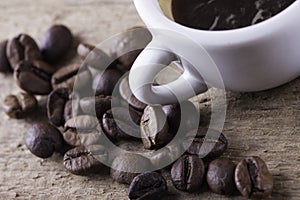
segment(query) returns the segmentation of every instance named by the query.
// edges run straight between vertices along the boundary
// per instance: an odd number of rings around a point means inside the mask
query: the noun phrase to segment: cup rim
[[[300,1],[295,1],[285,9],[280,12],[272,17],[257,24],[251,25],[244,27],[235,29],[223,30],[204,30],[192,28],[182,25],[173,21],[166,16],[163,12],[159,4],[158,0],[134,0],[135,6],[140,16],[145,23],[149,28],[166,29],[172,31],[176,31],[180,33],[188,33],[188,35],[205,45],[211,46],[230,45],[256,41],[265,37],[269,37],[274,34],[292,25],[294,26],[295,21],[291,19],[290,15],[293,13],[297,13],[298,11],[297,7],[300,8]]]

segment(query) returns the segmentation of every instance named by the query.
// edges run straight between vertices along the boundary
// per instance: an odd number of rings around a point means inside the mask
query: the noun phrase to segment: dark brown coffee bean
[[[200,119],[200,115],[198,110],[195,106],[191,101],[182,101],[184,102],[180,103],[181,114],[181,118],[180,131],[187,132],[197,129],[199,124]]]
[[[141,137],[145,148],[148,149],[155,149],[161,147],[166,144],[170,142],[173,137],[168,131],[169,126],[167,122],[166,117],[160,106],[147,106],[144,111],[144,113],[142,117],[140,127],[141,133]]]
[[[112,93],[117,83],[121,77],[121,73],[117,70],[113,69],[108,69],[98,74],[94,79],[93,84],[93,88],[95,92],[96,95],[112,95]]]
[[[102,122],[103,128],[106,133],[111,139],[115,140],[135,138],[139,138],[140,134],[140,131],[138,126],[131,120],[130,112],[131,111],[127,109],[122,107],[114,107],[106,112],[103,116]]]
[[[19,35],[9,40],[7,46],[6,50],[7,56],[8,59],[12,68],[15,69],[20,62],[24,60],[32,61],[33,60],[41,60],[42,56],[40,51],[36,43],[29,35],[25,34],[19,34]]]
[[[231,195],[235,193],[236,192],[236,188],[235,184],[234,179],[235,164],[231,161],[227,159],[223,158],[218,158],[210,163],[208,167],[207,175],[206,179],[208,184],[211,191],[218,194],[227,195]]]
[[[70,49],[73,43],[73,36],[71,32],[66,26],[62,25],[52,25],[46,32],[43,36],[40,43],[40,47],[44,60],[48,62],[53,63],[59,61]]]
[[[89,97],[85,97],[81,99],[80,100],[80,106],[83,113],[88,114],[95,115],[99,118],[103,118],[102,117],[105,112],[111,108],[112,98],[111,96],[99,95],[97,96]]]
[[[172,104],[170,105],[166,105],[162,106],[162,108],[167,117],[167,121],[169,125],[169,131],[172,135],[176,135],[177,132],[179,128],[181,120],[181,113],[180,104]]]
[[[242,160],[242,161],[238,163],[238,164],[235,171],[235,181],[237,188],[243,196],[247,197],[248,198],[264,198],[269,196],[272,192],[274,184],[273,178],[271,173],[270,173],[266,164],[262,159],[256,156]]]
[[[171,171],[171,176],[173,184],[178,190],[193,192],[199,190],[200,190],[202,184],[205,179],[205,167],[203,162],[200,157],[194,156],[184,155],[173,164]]]
[[[76,92],[86,92],[88,89],[87,93],[90,90],[92,79],[91,75],[88,69],[84,68],[83,67],[82,69],[80,64],[73,64],[68,66],[67,66],[60,69],[55,73],[53,74],[51,82],[54,89],[59,88],[69,88],[72,92],[74,88]],[[74,85],[74,84],[76,80],[77,85]]]
[[[102,143],[101,139],[102,139],[104,134],[102,130],[101,126],[97,118],[92,116],[86,115],[80,115],[69,120],[65,123],[63,135],[64,139],[69,145],[74,146],[86,145],[100,144]]]
[[[112,163],[111,167],[110,176],[116,181],[120,183],[126,184],[130,184],[134,178],[138,175],[147,171],[152,171],[153,167],[149,159],[145,157],[138,154],[131,154],[127,153],[129,154],[120,155],[115,158]]]
[[[47,102],[47,112],[49,121],[53,124],[58,127],[61,126],[63,126],[65,122],[64,115],[64,110],[66,102],[69,100],[70,93],[71,93],[69,89],[67,88],[58,88],[54,90],[49,94]]]
[[[88,147],[82,146],[76,147],[66,152],[64,156],[64,160],[63,162],[66,169],[72,173],[78,175],[86,175],[94,173],[98,173],[103,169],[103,165],[102,162],[106,160],[108,156],[107,152],[104,147],[100,145],[95,145],[97,146],[86,146]],[[91,147],[93,147],[93,150],[90,150]],[[98,155],[94,156],[95,152]],[[97,150],[94,149],[97,148]]]
[[[93,70],[91,69],[100,70],[104,70],[108,68],[111,68],[111,64],[113,61],[113,59],[103,51],[100,49],[92,45],[84,43],[82,43],[78,45],[77,52],[81,59],[85,61],[85,65],[86,63],[90,68],[91,72]]]
[[[3,108],[5,112],[10,118],[14,118],[19,119],[24,118],[38,106],[38,103],[35,97],[32,95],[22,92],[17,95],[9,95],[5,98],[3,106]]]
[[[136,125],[140,125],[141,120],[143,113],[143,111],[140,111],[136,109],[129,105],[129,113],[132,120]]]
[[[129,105],[138,110],[143,111],[147,105],[137,99],[133,94],[129,86],[129,82],[128,75],[127,75],[120,81],[119,90],[121,96]]]
[[[162,175],[156,172],[146,172],[135,177],[131,183],[129,188],[129,192],[128,195],[130,199],[148,200],[153,199],[158,200],[162,198],[167,192],[167,190],[168,190],[166,181]]]
[[[51,81],[51,77],[54,71],[52,67],[41,61],[36,60],[32,61],[21,61],[16,67],[14,73],[14,77],[19,87],[27,92],[32,94],[43,95],[49,94],[52,90]]]
[[[187,134],[185,139],[182,144],[183,144],[183,146],[189,154],[196,155],[202,158],[206,158],[215,159],[219,157],[227,150],[228,142],[224,134],[212,129],[202,128],[198,128],[198,130],[191,131]],[[209,131],[209,135],[207,134]],[[205,144],[205,146],[202,145]]]
[[[67,121],[74,117],[78,116],[80,112],[79,99],[71,98],[73,99],[69,100],[65,103],[64,112],[64,120]]]
[[[135,27],[130,29],[126,32],[122,34],[120,38],[116,40],[115,45],[113,49],[115,52],[118,59],[123,66],[128,70],[130,69],[133,63],[142,50],[146,47],[148,43],[152,40],[152,36],[148,29],[141,27]]]
[[[7,40],[0,42],[0,72],[12,72],[12,68],[8,60],[6,52],[7,46],[8,41]]]
[[[58,152],[62,147],[63,143],[63,139],[61,134],[59,130],[55,127],[48,123],[44,122],[44,123],[33,124],[31,128],[27,131],[27,134],[25,138],[25,142],[27,147],[30,151],[30,152],[39,157],[43,158],[47,158],[51,156],[55,151]]]

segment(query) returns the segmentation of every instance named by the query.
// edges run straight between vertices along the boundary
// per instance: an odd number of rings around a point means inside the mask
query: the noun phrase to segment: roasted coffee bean
[[[95,115],[99,118],[102,118],[103,114],[108,110],[111,108],[112,101],[112,97],[111,96],[99,95],[98,96],[86,97],[80,99],[80,107],[83,112],[83,113],[88,114]]]
[[[7,46],[8,41],[6,40],[1,42],[0,43],[0,72],[12,72],[12,67],[11,67],[9,62],[7,56],[6,52]]]
[[[14,118],[19,119],[24,118],[38,106],[38,103],[35,97],[32,95],[22,92],[21,92],[17,95],[9,95],[5,98],[3,106],[3,108],[5,112],[10,118]]]
[[[60,69],[55,73],[53,74],[51,82],[54,89],[59,88],[69,88],[72,92],[74,88],[75,92],[81,93],[88,92],[90,89],[91,84],[92,80],[91,74],[87,68],[81,68],[81,64],[74,64],[67,66]],[[75,82],[76,80],[76,84],[75,86]]]
[[[205,179],[205,167],[203,162],[202,159],[196,156],[190,155],[184,155],[173,164],[171,171],[171,176],[173,184],[178,190],[193,192],[199,190],[200,190],[202,184]]]
[[[166,117],[160,106],[147,106],[144,111],[144,113],[142,117],[140,127],[141,133],[141,137],[145,148],[148,149],[156,149],[170,142],[173,137],[168,131],[169,126],[166,120]]]
[[[75,99],[71,98],[73,99],[69,100],[65,103],[64,112],[64,121],[67,121],[74,117],[78,116],[80,112],[79,100],[77,99]]]
[[[69,100],[70,93],[71,93],[69,89],[67,88],[58,88],[54,90],[48,95],[47,106],[47,112],[49,121],[56,126],[59,127],[59,126],[63,126],[65,122],[64,115],[64,110],[66,102]]]
[[[70,145],[74,146],[87,145],[100,144],[102,143],[103,133],[101,126],[97,118],[92,116],[86,115],[81,115],[73,118],[69,120],[65,123],[63,135],[65,141]]]
[[[32,61],[33,60],[41,60],[42,56],[40,51],[36,43],[29,35],[25,34],[19,34],[19,35],[9,40],[7,46],[6,50],[7,56],[8,59],[12,68],[15,69],[20,62],[24,60]]]
[[[52,67],[41,61],[36,60],[32,61],[21,61],[16,67],[14,73],[14,77],[19,87],[27,92],[32,94],[43,95],[49,94],[52,90],[51,81],[51,77],[54,71]]]
[[[239,163],[238,164],[235,171],[235,183],[238,189],[242,195],[248,198],[264,198],[269,196],[272,192],[274,184],[273,178],[271,173],[270,173],[266,164],[260,157],[254,156],[243,160]]]
[[[194,155],[196,155],[202,158],[206,158],[215,159],[219,157],[227,150],[228,142],[224,134],[212,129],[202,128],[198,128],[198,130],[191,131],[187,134],[185,139],[182,144],[183,144],[184,149],[185,147],[187,153]]]
[[[174,162],[184,153],[184,149],[182,148],[181,141],[176,141],[178,142],[173,142],[162,148],[158,150],[153,152],[153,153],[150,157],[150,159],[152,163],[155,168],[159,169],[170,166],[173,162]]]
[[[110,176],[116,181],[120,183],[126,184],[130,184],[134,178],[138,175],[147,171],[152,171],[153,167],[149,159],[145,157],[138,154],[131,154],[127,153],[129,154],[120,155],[115,158],[112,163],[111,166]]]
[[[81,59],[85,61],[86,64],[90,67],[94,69],[100,70],[104,70],[110,66],[113,60],[112,59],[110,56],[100,49],[92,45],[84,43],[82,43],[78,45],[77,49],[77,53],[80,57]]]
[[[129,113],[132,120],[136,125],[140,125],[142,114],[143,116],[143,112],[136,109],[129,105]]]
[[[191,101],[182,101],[184,102],[180,103],[181,111],[181,121],[179,129],[181,129],[178,131],[182,131],[185,133],[198,128],[200,119],[200,115],[199,112],[195,106]]]
[[[96,95],[112,95],[112,93],[117,83],[121,77],[122,76],[120,72],[118,70],[112,69],[108,69],[98,74],[94,79],[93,84],[93,88],[95,92]]]
[[[44,122],[42,123],[33,124],[31,128],[27,131],[27,134],[25,138],[25,142],[28,149],[35,155],[42,158],[47,158],[51,156],[55,151],[58,152],[62,148],[63,144],[63,139],[61,134],[59,130],[55,127],[48,123]]]
[[[72,45],[73,41],[73,36],[71,32],[66,26],[62,25],[52,25],[46,32],[43,36],[40,43],[40,47],[44,60],[48,62],[53,63],[59,61],[70,49]]]
[[[110,138],[114,140],[135,138],[139,138],[140,134],[140,130],[138,126],[131,120],[130,112],[131,111],[127,109],[122,107],[114,107],[106,112],[103,116],[102,121],[103,128],[106,133],[109,137]]]
[[[162,175],[156,172],[146,172],[135,177],[131,183],[129,188],[129,192],[128,195],[130,199],[149,200],[149,199],[158,200],[162,198],[167,192],[167,190],[168,190],[166,181]]]
[[[170,105],[166,105],[162,106],[162,108],[167,117],[167,121],[169,125],[169,132],[173,135],[175,135],[177,132],[179,128],[181,120],[181,113],[180,104],[172,104]]]
[[[138,110],[143,111],[147,105],[137,99],[133,94],[129,86],[129,82],[128,75],[126,77],[125,75],[121,81],[120,80],[119,91],[121,96],[129,105]]]
[[[113,49],[115,52],[118,59],[123,66],[128,70],[129,70],[139,54],[147,45],[152,39],[152,36],[148,29],[140,27],[134,27],[122,34],[120,38],[116,41],[114,46]]]
[[[79,146],[72,149],[66,152],[64,156],[63,162],[66,169],[72,173],[78,175],[86,175],[94,173],[98,173],[103,169],[103,165],[102,162],[105,162],[108,156],[107,152],[103,146],[99,145],[95,145],[91,146]],[[90,149],[92,146],[93,150]]]
[[[235,193],[236,192],[236,188],[235,184],[234,179],[235,164],[231,161],[227,159],[223,158],[218,158],[210,163],[208,167],[207,175],[206,179],[208,184],[211,191],[218,194],[227,195],[231,195]]]

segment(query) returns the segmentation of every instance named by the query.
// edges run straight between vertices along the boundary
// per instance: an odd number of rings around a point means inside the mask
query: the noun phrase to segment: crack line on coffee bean
[[[40,77],[41,77],[46,80],[49,81],[51,78],[51,74],[49,74],[44,71],[40,69],[35,66],[34,65],[31,69],[32,72]]]

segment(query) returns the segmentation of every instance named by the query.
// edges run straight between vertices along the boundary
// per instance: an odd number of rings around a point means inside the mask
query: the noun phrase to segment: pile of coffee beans
[[[69,29],[63,25],[54,25],[46,31],[39,45],[28,35],[23,33],[7,41],[0,43],[0,72],[9,73],[13,72],[16,83],[22,91],[18,94],[7,95],[3,103],[4,110],[10,118],[21,119],[29,118],[36,110],[42,108],[46,110],[46,120],[33,123],[27,132],[25,139],[25,144],[31,153],[41,158],[49,158],[55,153],[63,154],[62,163],[70,173],[78,175],[88,175],[102,172],[109,167],[111,178],[120,183],[130,184],[128,195],[130,199],[160,199],[167,194],[168,188],[166,179],[159,173],[163,169],[168,170],[174,187],[181,191],[188,192],[200,191],[204,184],[207,184],[212,192],[224,195],[233,195],[239,193],[248,198],[261,198],[269,196],[272,192],[273,186],[273,178],[264,161],[258,157],[251,157],[243,160],[236,165],[232,161],[221,157],[228,147],[228,142],[224,134],[214,130],[199,126],[199,113],[194,104],[190,101],[169,105],[147,105],[137,99],[132,93],[129,87],[128,72],[136,58],[142,50],[152,39],[150,32],[144,28],[131,29],[118,40],[112,48],[113,52],[109,54],[98,48],[86,43],[80,43],[77,48],[77,54],[83,60],[84,64],[76,63],[58,68],[56,64],[66,59],[66,55],[74,45],[74,37]],[[114,156],[108,142],[117,146],[122,142],[130,143],[134,141],[140,142],[146,152],[155,153],[151,156],[139,153],[120,153]],[[127,46],[131,49],[137,47],[135,51],[126,52]],[[47,102],[43,104],[41,96],[47,97]]]

